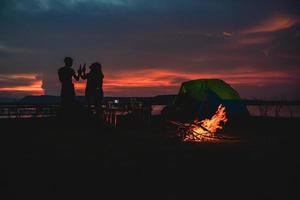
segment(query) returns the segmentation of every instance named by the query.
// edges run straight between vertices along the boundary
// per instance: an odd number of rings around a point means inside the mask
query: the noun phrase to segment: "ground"
[[[58,119],[24,120],[1,120],[1,191],[2,199],[128,199],[208,199],[237,199],[297,199],[300,178],[299,133],[296,128],[300,121],[296,119],[251,118],[246,124],[238,124],[239,129],[229,129],[241,138],[241,142],[201,143],[184,143],[172,136],[173,130],[156,121],[151,124],[135,127],[127,127],[113,128],[100,126],[96,121],[86,122],[79,121],[63,125]]]

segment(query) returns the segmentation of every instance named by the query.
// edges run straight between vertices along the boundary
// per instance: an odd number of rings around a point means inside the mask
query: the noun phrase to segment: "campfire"
[[[177,125],[177,135],[181,137],[183,141],[191,141],[196,142],[209,141],[221,139],[225,139],[225,137],[217,134],[217,131],[223,129],[224,124],[228,121],[225,110],[225,108],[222,104],[218,106],[217,110],[213,116],[209,119],[200,120],[196,119],[190,124],[185,123],[185,124],[173,121],[170,123]]]
[[[225,110],[225,108],[222,104],[220,105],[219,105],[217,110],[215,114],[213,115],[211,119],[206,119],[199,121],[197,118],[191,125],[188,130],[188,135],[187,133],[183,141],[201,141],[209,139],[217,138],[216,133],[219,129],[223,129],[223,125],[228,121]]]

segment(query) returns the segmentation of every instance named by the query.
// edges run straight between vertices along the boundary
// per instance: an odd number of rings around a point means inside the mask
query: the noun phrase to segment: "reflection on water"
[[[154,115],[160,115],[162,110],[166,105],[152,105],[152,110],[151,114]]]
[[[272,117],[276,117],[276,108],[275,106],[247,106],[247,107],[249,111],[252,116],[263,116],[265,111],[267,116]],[[300,106],[282,106],[278,112],[278,116],[277,117],[300,117]]]

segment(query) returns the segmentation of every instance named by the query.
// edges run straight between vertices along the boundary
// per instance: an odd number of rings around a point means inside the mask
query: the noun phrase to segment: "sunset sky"
[[[22,97],[26,95],[59,95],[60,85],[57,75],[57,69],[63,65],[64,56],[71,56],[74,60],[74,69],[78,68],[80,63],[90,64],[97,61],[102,63],[104,75],[104,88],[105,96],[152,96],[164,94],[176,94],[182,82],[193,79],[210,78],[217,78],[222,79],[232,85],[240,94],[244,98],[283,99],[300,99],[300,1],[293,0],[127,0],[0,0],[0,97]],[[77,94],[82,95],[86,84],[82,82],[76,84]]]

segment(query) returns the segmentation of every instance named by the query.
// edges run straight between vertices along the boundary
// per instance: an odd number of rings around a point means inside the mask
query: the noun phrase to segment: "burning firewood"
[[[209,119],[200,120],[196,119],[191,123],[182,123],[174,121],[170,121],[170,123],[177,126],[177,134],[181,137],[183,141],[204,141],[212,139],[235,139],[219,135],[215,135],[218,130],[223,128],[222,124],[225,124],[228,120],[226,115],[225,108],[223,105],[219,105],[217,110],[215,114]]]

